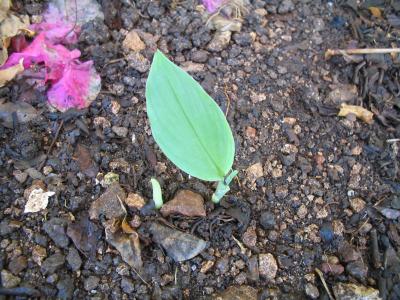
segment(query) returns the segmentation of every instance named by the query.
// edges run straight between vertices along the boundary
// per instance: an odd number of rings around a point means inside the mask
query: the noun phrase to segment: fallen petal
[[[125,192],[117,182],[113,182],[107,189],[99,198],[92,203],[89,212],[90,219],[97,219],[102,214],[108,219],[118,218],[122,218],[126,215],[126,211],[122,203],[125,201],[126,196]]]
[[[207,245],[206,241],[198,238],[190,234],[185,233],[153,222],[150,225],[149,229],[152,235],[153,242],[160,244],[164,248],[167,253],[167,255],[173,259],[177,262],[188,260],[196,256],[205,249]]]
[[[122,259],[132,267],[136,270],[140,270],[143,264],[141,256],[141,252],[138,234],[134,231],[129,234],[125,233],[121,230],[120,223],[114,219],[107,221],[104,225],[105,229],[106,241],[111,245],[116,248],[121,255]]]

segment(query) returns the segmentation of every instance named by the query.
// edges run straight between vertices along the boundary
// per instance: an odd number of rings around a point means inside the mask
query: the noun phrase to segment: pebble
[[[47,257],[47,253],[46,248],[43,247],[38,245],[35,245],[32,250],[32,260],[40,266],[41,266],[43,260]]]
[[[190,217],[206,217],[206,212],[204,206],[204,200],[202,196],[189,190],[181,190],[176,193],[173,199],[165,203],[160,210],[161,214],[165,217],[176,214],[185,216]]]
[[[59,218],[53,218],[43,224],[43,229],[47,234],[54,242],[57,246],[63,248],[67,248],[69,244],[69,239],[66,233],[67,220]]]
[[[307,207],[303,204],[298,208],[297,212],[297,216],[302,219],[305,218],[308,212]]]
[[[288,194],[288,190],[287,186],[283,185],[284,186],[277,186],[275,190],[275,196],[279,199],[284,199]]]
[[[326,262],[322,264],[321,267],[322,272],[326,274],[339,275],[343,273],[344,272],[344,268],[342,265],[338,264],[331,264]]]
[[[260,275],[264,277],[268,280],[273,280],[276,276],[276,275],[278,268],[277,263],[273,255],[269,253],[265,253],[267,254],[259,254],[259,271]]]
[[[248,228],[244,233],[242,237],[242,240],[245,245],[250,248],[256,247],[257,239],[256,231],[254,227],[248,227]]]
[[[68,264],[72,270],[72,271],[76,271],[79,270],[82,264],[82,260],[76,248],[70,246],[68,254],[66,258]]]
[[[100,279],[98,277],[94,276],[90,276],[84,280],[84,289],[89,292],[90,291],[95,290],[98,285],[100,281]]]
[[[332,288],[334,295],[336,299],[347,300],[379,300],[383,299],[379,296],[379,290],[371,288],[366,286],[349,283],[337,283]]]
[[[191,58],[194,62],[199,63],[204,63],[208,60],[209,52],[208,52],[204,50],[196,50],[198,51],[194,51],[191,55]]]
[[[220,31],[216,32],[213,38],[210,42],[207,47],[208,50],[214,52],[219,52],[226,48],[228,46],[231,39],[231,35],[232,35],[230,31],[225,31],[219,32]]]
[[[90,219],[96,219],[102,214],[108,219],[117,218],[125,216],[126,211],[121,202],[125,202],[126,196],[125,192],[117,182],[113,182],[107,189],[98,199],[93,202],[90,207],[89,212]]]
[[[65,262],[65,256],[60,253],[56,253],[44,260],[41,267],[41,270],[44,275],[53,273],[62,267]]]
[[[347,273],[351,275],[353,277],[361,281],[363,281],[366,279],[368,272],[368,267],[360,260],[358,261],[352,262],[347,265],[346,268]]]
[[[319,292],[318,288],[313,284],[311,283],[307,283],[305,287],[305,291],[306,295],[312,299],[318,299],[320,295]]]
[[[249,259],[248,264],[248,279],[255,282],[259,281],[259,272],[258,259],[257,255],[254,255]]]
[[[354,212],[358,213],[362,211],[365,207],[365,203],[366,204],[364,200],[360,198],[354,198],[349,200],[351,208],[352,208]]]
[[[355,261],[361,258],[361,254],[352,247],[349,243],[345,241],[346,242],[341,243],[339,246],[338,252],[343,262],[347,263],[350,262]]]
[[[112,126],[112,130],[114,133],[120,137],[126,137],[128,134],[128,128],[124,127],[116,126]]]
[[[128,62],[128,66],[136,70],[141,73],[143,73],[147,72],[150,68],[150,64],[149,60],[139,53],[134,52],[134,53],[129,54],[127,57]]]
[[[130,294],[135,291],[135,288],[132,280],[129,278],[125,276],[123,276],[121,282],[121,287],[124,293],[129,294]]]
[[[219,273],[223,274],[227,272],[228,272],[229,268],[229,259],[227,257],[223,257],[219,259],[218,259],[216,263],[216,268],[221,272]]]
[[[278,13],[281,14],[285,14],[290,12],[294,10],[296,8],[291,0],[283,0],[279,6],[278,9]]]
[[[9,264],[8,267],[9,271],[10,271],[15,275],[17,275],[26,268],[28,264],[27,259],[25,256],[19,256],[17,257],[12,259]]]
[[[146,46],[145,45],[141,39],[138,34],[135,30],[131,30],[126,36],[122,44],[123,48],[137,52],[138,52],[145,49]]]
[[[247,180],[251,183],[253,183],[259,178],[263,176],[263,168],[261,163],[259,162],[249,166],[246,170]]]
[[[72,299],[75,286],[74,287],[74,282],[72,278],[68,276],[65,277],[57,283],[57,290],[58,288],[57,298],[63,300],[67,300]]]
[[[253,288],[254,287],[243,285],[239,285],[241,286],[231,286],[229,287],[217,296],[212,299],[225,300],[257,300],[258,298],[258,293],[257,289]]]
[[[26,180],[28,176],[29,175],[25,172],[23,172],[19,170],[14,170],[13,173],[13,175],[18,182],[20,183],[24,183]]]
[[[1,282],[3,287],[6,288],[13,288],[19,285],[21,281],[21,279],[10,272],[6,270],[2,270],[1,273]]]
[[[276,222],[274,214],[268,211],[265,211],[261,213],[259,220],[260,225],[264,228],[262,229],[269,230],[274,229]]]

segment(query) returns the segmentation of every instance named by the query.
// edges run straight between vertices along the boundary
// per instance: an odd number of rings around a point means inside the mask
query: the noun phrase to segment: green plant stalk
[[[238,173],[238,171],[236,170],[232,170],[224,179],[224,180],[219,181],[216,189],[213,195],[212,196],[212,201],[215,203],[219,203],[221,199],[230,189],[229,184]]]
[[[155,204],[155,207],[156,209],[160,209],[162,207],[163,203],[162,192],[161,187],[159,183],[155,178],[151,178],[151,181],[153,193],[153,200]]]

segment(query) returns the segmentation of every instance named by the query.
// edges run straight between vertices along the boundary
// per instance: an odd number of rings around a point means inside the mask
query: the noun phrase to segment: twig
[[[224,89],[224,93],[226,97],[227,101],[227,106],[225,114],[225,116],[227,116],[229,111],[231,101],[227,91],[227,86],[225,83]]]
[[[315,268],[315,271],[318,275],[327,293],[330,300],[334,300],[334,298],[331,293],[324,279],[323,273],[317,268]]]
[[[368,54],[383,54],[400,53],[400,48],[367,48],[359,49],[361,48],[357,48],[355,49],[330,49],[326,50],[325,55],[325,59],[328,59],[336,55],[342,55],[346,56],[347,55]]]
[[[46,162],[50,153],[52,150],[55,144],[58,139],[59,135],[64,123],[64,120],[61,120],[60,124],[57,130],[54,138],[51,144],[50,145],[49,149],[48,149],[44,159],[42,163],[40,165],[38,170],[41,170]]]
[[[233,240],[236,242],[241,250],[241,253],[244,254],[245,254],[246,250],[246,249],[241,242],[232,235]]]

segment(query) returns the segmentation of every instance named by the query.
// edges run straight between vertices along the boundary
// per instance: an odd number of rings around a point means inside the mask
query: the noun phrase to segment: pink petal
[[[101,85],[101,81],[99,76],[96,72],[92,61],[86,61],[88,62],[78,64],[72,63],[65,67],[62,78],[49,89],[47,94],[49,103],[61,111],[64,111],[70,108],[84,108],[89,106],[92,101],[96,98],[100,90]]]
[[[202,2],[205,7],[209,13],[213,13],[221,6],[224,1],[225,0],[202,0]]]

